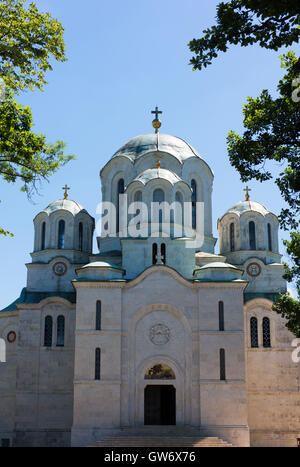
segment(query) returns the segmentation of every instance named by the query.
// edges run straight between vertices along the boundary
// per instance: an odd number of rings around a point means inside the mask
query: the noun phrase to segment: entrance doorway
[[[144,391],[144,425],[176,425],[176,389],[171,385],[147,385]]]

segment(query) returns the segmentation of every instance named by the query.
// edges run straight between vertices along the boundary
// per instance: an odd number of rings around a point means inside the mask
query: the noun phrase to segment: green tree
[[[27,88],[33,89],[35,87],[42,89],[44,84],[46,84],[45,73],[49,70],[53,70],[49,60],[53,58],[58,61],[65,61],[65,47],[63,39],[64,27],[48,13],[40,13],[34,3],[29,4],[28,9],[24,8],[25,0],[0,0],[0,75],[9,89],[15,92]]]
[[[283,168],[275,180],[287,207],[281,211],[279,218],[281,227],[290,231],[290,240],[283,241],[292,264],[284,264],[285,270],[284,278],[290,282],[294,281],[298,291],[298,296],[300,300],[300,237],[298,232],[300,207],[300,124],[300,59],[291,51],[281,57],[285,75],[278,85],[278,97],[274,98],[266,89],[256,98],[249,97],[243,109],[245,133],[241,136],[232,131],[228,135],[227,142],[230,162],[238,171],[243,182],[255,179],[262,182],[274,178],[273,170],[265,168],[269,162],[278,163]],[[231,43],[246,46],[256,43],[267,49],[277,50],[283,46],[289,46],[300,41],[300,4],[292,0],[233,0],[220,3],[217,7],[217,25],[203,31],[203,36],[199,39],[193,39],[189,44],[190,50],[195,54],[190,61],[195,71],[209,66],[220,51],[225,53]],[[287,320],[287,328],[300,338],[300,302],[284,293],[274,302],[273,309]]]
[[[46,135],[36,134],[32,131],[33,119],[31,111],[28,106],[23,107],[15,101],[14,95],[25,89],[32,89],[37,88],[43,91],[43,86],[46,82],[45,75],[48,70],[53,70],[49,60],[65,61],[65,47],[63,39],[63,26],[48,13],[40,13],[33,2],[25,9],[25,0],[0,0],[0,135],[0,174],[5,181],[9,183],[22,182],[21,190],[26,192],[29,198],[37,187],[37,183],[46,179],[67,162],[75,156],[64,154],[65,143],[58,141],[53,144],[46,144]],[[0,234],[6,235],[11,234],[1,227]]]
[[[194,39],[188,44],[190,49],[194,54],[190,62],[193,66],[194,70],[203,68],[211,64],[213,59],[217,57],[219,52],[226,52],[230,44],[246,46],[258,43],[261,47],[277,51],[281,46],[289,46],[299,41],[300,33],[300,4],[294,0],[231,0],[233,1],[219,3],[217,7],[217,25],[203,31],[203,36],[199,39]]]

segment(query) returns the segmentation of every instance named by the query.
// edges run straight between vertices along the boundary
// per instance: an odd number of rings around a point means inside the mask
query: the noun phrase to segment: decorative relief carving
[[[251,276],[251,277],[255,277],[259,276],[261,272],[261,268],[259,264],[254,262],[252,263],[250,263],[247,267],[247,274]]]
[[[170,329],[165,325],[160,323],[151,327],[149,333],[150,340],[156,345],[163,345],[167,343],[169,341],[170,337]]]
[[[10,344],[11,343],[15,342],[16,338],[16,334],[15,331],[10,331],[7,335],[7,340]]]
[[[58,276],[63,276],[67,271],[67,267],[65,263],[61,262],[58,262],[54,264],[52,269],[53,269],[54,274]]]

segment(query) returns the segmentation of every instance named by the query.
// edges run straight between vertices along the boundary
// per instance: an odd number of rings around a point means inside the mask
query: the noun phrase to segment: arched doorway
[[[144,402],[144,425],[176,425],[176,389],[171,385],[149,385],[145,387]]]
[[[168,366],[164,364],[157,364],[146,370],[145,379],[150,380],[157,380],[151,384],[147,385],[144,389],[144,425],[176,425],[176,390],[174,386],[169,384],[157,384],[159,381],[175,379],[175,375],[172,369]]]

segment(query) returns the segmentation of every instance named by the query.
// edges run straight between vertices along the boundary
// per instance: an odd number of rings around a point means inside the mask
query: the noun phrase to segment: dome
[[[143,135],[137,136],[129,141],[118,150],[112,157],[112,159],[116,157],[123,156],[127,157],[133,161],[134,161],[149,152],[157,151],[157,134],[153,133],[154,134]],[[194,157],[201,159],[201,157],[196,150],[181,138],[165,134],[159,134],[158,143],[158,150],[161,152],[166,152],[176,157],[181,162],[189,158]]]
[[[71,212],[73,216],[77,215],[78,213],[83,211],[83,212],[87,213],[87,211],[78,203],[72,200],[66,199],[60,199],[52,202],[41,212],[45,212],[49,215],[55,211],[60,210],[65,210]]]
[[[271,212],[262,204],[258,202],[248,200],[250,201],[241,201],[235,205],[231,208],[227,210],[225,214],[233,212],[238,214],[239,215],[240,215],[244,212],[248,211],[252,211],[257,212],[265,216]]]
[[[104,261],[96,261],[87,264],[81,267],[80,269],[93,268],[108,268],[122,270],[122,271],[124,270],[120,267],[111,263]]]
[[[132,181],[139,181],[143,183],[144,184],[146,184],[153,179],[158,179],[158,178],[167,180],[168,181],[173,185],[178,182],[183,181],[180,177],[173,172],[169,170],[163,168],[159,168],[159,170],[156,168],[151,168],[153,169],[148,169],[143,172],[136,178]]]

